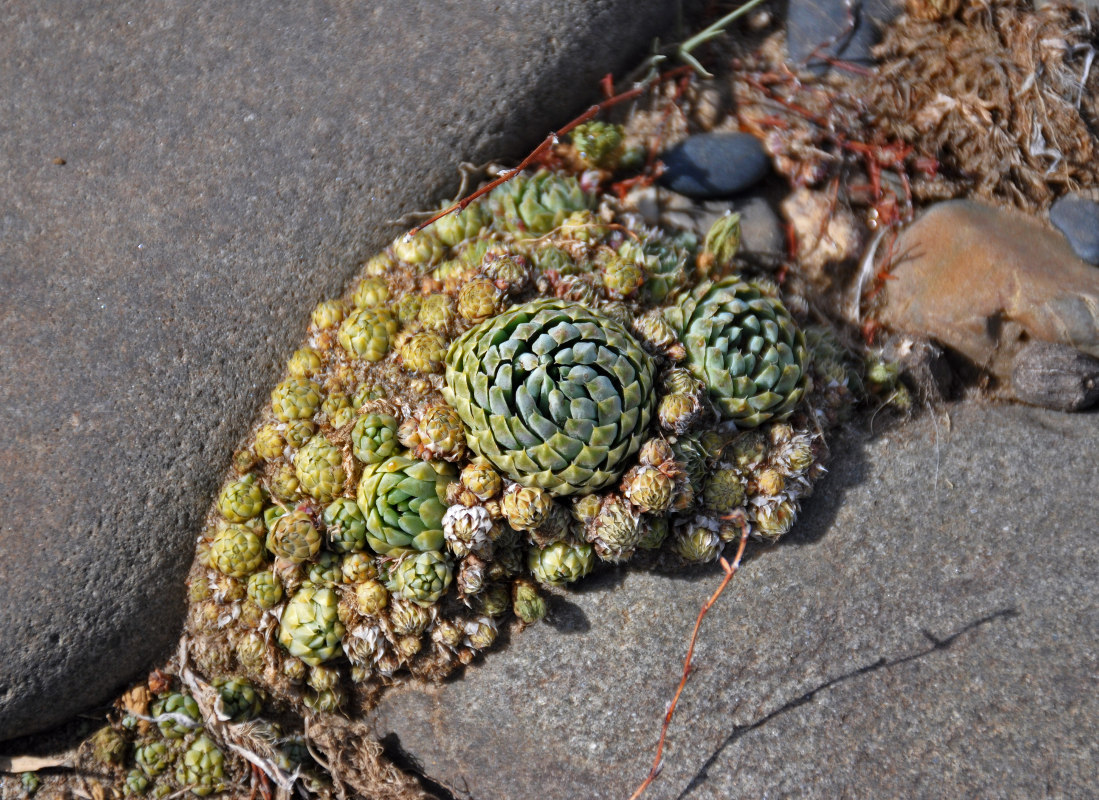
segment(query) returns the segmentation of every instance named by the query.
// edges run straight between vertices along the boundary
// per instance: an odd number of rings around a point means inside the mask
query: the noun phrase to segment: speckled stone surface
[[[869,439],[859,434],[838,443],[831,468],[788,541],[750,560],[705,620],[691,678],[669,732],[662,773],[645,798],[812,797],[1086,797],[1099,785],[1099,544],[1095,527],[1099,418],[1026,408],[957,404]],[[514,636],[508,650],[490,655],[455,682],[426,691],[409,689],[390,694],[379,709],[375,727],[459,797],[626,798],[649,770],[666,702],[673,696],[694,617],[721,577],[716,569],[689,577],[610,571],[554,601],[551,621]]]
[[[0,246],[1,406],[6,432],[0,444],[1,541],[0,738],[32,732],[104,699],[174,642],[182,612],[183,578],[199,522],[233,450],[303,331],[313,303],[340,291],[359,263],[400,230],[386,221],[434,203],[457,187],[456,163],[517,156],[597,97],[599,77],[632,66],[658,32],[667,38],[677,4],[668,1],[434,2],[311,0],[294,4],[136,1],[100,5],[44,0],[0,9]]]

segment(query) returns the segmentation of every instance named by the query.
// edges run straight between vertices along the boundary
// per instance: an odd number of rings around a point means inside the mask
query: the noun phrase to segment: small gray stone
[[[874,61],[870,49],[880,41],[880,25],[895,18],[903,8],[903,2],[897,0],[807,0],[790,0],[787,11],[787,52],[791,61],[819,68],[827,66],[823,56],[866,66]]]
[[[1044,342],[1033,342],[1022,349],[1015,357],[1012,378],[1012,389],[1019,400],[1033,405],[1065,411],[1077,411],[1089,408],[1099,400],[1099,360],[1067,345]]]
[[[691,197],[703,199],[730,196],[753,186],[766,175],[770,167],[770,159],[757,138],[745,133],[718,132],[693,135],[679,143],[661,156],[665,169],[659,180],[660,184],[672,190]]]
[[[1099,264],[1099,202],[1076,194],[1069,194],[1058,198],[1050,209],[1050,222],[1065,235],[1076,254],[1083,260],[1091,264]]]

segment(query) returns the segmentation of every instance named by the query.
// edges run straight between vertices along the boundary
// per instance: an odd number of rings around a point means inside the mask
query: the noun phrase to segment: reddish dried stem
[[[693,653],[704,617],[722,594],[738,570],[745,550],[748,537],[748,524],[742,515],[738,520],[741,533],[735,557],[731,563],[721,557],[720,562],[725,574],[718,588],[702,606],[695,623],[685,658],[682,676],[664,717],[653,763],[649,773],[628,800],[637,800],[647,788],[660,774],[662,767],[662,757],[668,730],[680,697],[690,676]]]
[[[659,75],[654,81],[640,85],[605,100],[590,107],[559,130],[551,133],[515,168],[505,171],[498,177],[469,195],[439,212],[410,230],[407,235],[412,237],[442,217],[454,212],[463,210],[472,202],[517,175],[524,169],[539,160],[557,141],[559,136],[566,134],[579,125],[590,120],[600,113],[616,105],[638,97],[654,85],[680,77],[690,72],[691,66],[682,66]]]

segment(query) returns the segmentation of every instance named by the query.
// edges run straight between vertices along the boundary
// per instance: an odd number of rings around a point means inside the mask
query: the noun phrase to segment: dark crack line
[[[883,656],[873,662],[826,681],[781,706],[753,723],[735,726],[727,737],[706,760],[676,799],[683,800],[693,789],[698,788],[708,776],[708,771],[726,749],[744,736],[764,726],[774,719],[814,700],[817,695],[835,686],[881,669],[887,669],[923,658],[936,652],[950,649],[958,639],[969,632],[1001,619],[1010,619],[1020,615],[1016,608],[1004,608],[971,622],[945,638],[939,638],[925,629],[922,634],[930,643],[929,647],[906,656],[889,659]]]

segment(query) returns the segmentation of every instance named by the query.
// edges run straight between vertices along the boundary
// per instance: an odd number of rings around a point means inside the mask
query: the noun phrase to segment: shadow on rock
[[[735,726],[699,769],[681,793],[677,796],[677,800],[687,797],[692,791],[701,787],[708,779],[708,771],[726,749],[747,734],[761,728],[780,716],[815,700],[820,693],[849,681],[872,673],[922,659],[939,651],[950,649],[967,633],[977,631],[983,627],[997,621],[1007,621],[1020,615],[1016,608],[1003,608],[971,621],[942,639],[925,629],[923,635],[929,644],[916,652],[903,656],[888,657],[883,656],[873,662],[822,682],[752,723]]]

